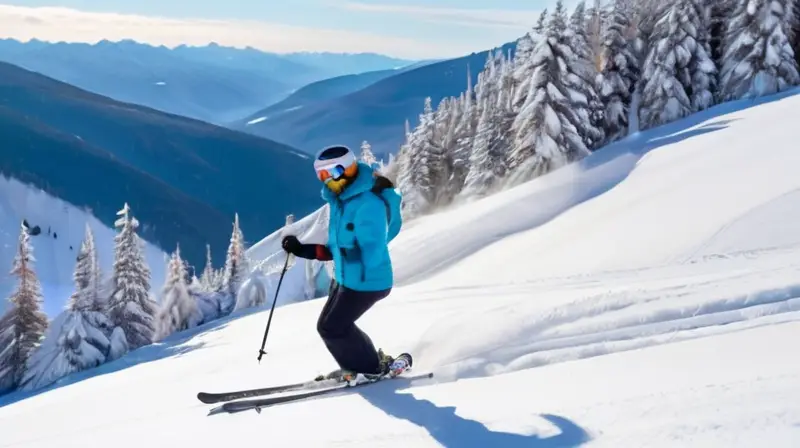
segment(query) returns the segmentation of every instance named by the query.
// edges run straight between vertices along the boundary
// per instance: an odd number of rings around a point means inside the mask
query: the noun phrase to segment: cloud
[[[402,14],[421,21],[447,23],[477,27],[502,28],[508,28],[526,31],[534,25],[542,10],[465,9],[392,4],[371,4],[356,2],[335,2],[331,1],[328,5],[351,11],[387,14]]]
[[[105,39],[113,41],[131,39],[139,42],[170,47],[181,45],[205,45],[213,41],[221,45],[243,48],[248,46],[266,51],[281,53],[300,51],[373,52],[411,59],[450,57],[467,54],[475,49],[458,42],[430,42],[408,38],[384,36],[364,32],[294,26],[260,21],[234,20],[216,20],[185,18],[170,18],[125,14],[89,12],[59,7],[27,7],[0,5],[0,36],[26,41],[34,38],[45,41],[86,42],[92,43]]]

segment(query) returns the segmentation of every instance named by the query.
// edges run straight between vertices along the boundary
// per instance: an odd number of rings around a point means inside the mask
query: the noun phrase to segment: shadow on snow
[[[559,433],[549,437],[545,437],[493,431],[480,422],[457,416],[455,407],[440,407],[428,400],[418,398],[409,393],[400,393],[399,389],[408,382],[392,380],[363,390],[358,393],[372,405],[393,417],[404,420],[425,429],[434,440],[445,447],[454,447],[555,448],[559,448],[579,446],[590,439],[589,434],[574,422],[562,416],[547,414],[539,416],[556,427]]]

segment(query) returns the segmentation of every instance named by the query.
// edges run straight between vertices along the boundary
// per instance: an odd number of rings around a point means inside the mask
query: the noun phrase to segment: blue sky
[[[289,1],[261,0],[10,0],[0,3],[0,36],[24,39],[35,37],[46,40],[87,41],[127,38],[172,46],[181,43],[200,45],[211,41],[234,46],[248,45],[270,51],[373,51],[408,58],[451,57],[500,45],[516,38],[532,26],[541,9],[554,5],[554,0],[362,0],[293,0]]]

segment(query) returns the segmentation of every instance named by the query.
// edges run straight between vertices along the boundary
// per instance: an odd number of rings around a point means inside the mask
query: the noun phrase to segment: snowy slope
[[[6,306],[6,298],[16,285],[16,280],[8,275],[17,247],[20,225],[24,218],[31,227],[40,226],[42,233],[31,238],[36,260],[35,268],[42,286],[46,312],[50,318],[55,317],[65,306],[74,286],[72,277],[78,252],[85,233],[85,226],[87,221],[94,232],[98,253],[104,276],[108,276],[112,271],[115,230],[107,227],[89,213],[37,189],[11,178],[0,176],[0,291],[1,309]],[[152,270],[152,288],[160,288],[164,281],[165,261],[166,254],[154,245],[145,242],[145,256]],[[56,235],[48,235],[48,228]]]
[[[411,351],[420,370],[433,369],[437,378],[427,383],[388,382],[342,396],[235,415],[205,416],[208,409],[193,398],[197,391],[248,387],[300,380],[334,367],[314,329],[323,299],[282,306],[275,312],[264,361],[255,362],[267,314],[260,312],[218,322],[133,353],[100,369],[71,377],[58,388],[31,397],[19,394],[0,399],[0,447],[102,446],[112,439],[118,447],[161,446],[213,447],[257,441],[265,446],[530,447],[596,446],[601,447],[800,447],[800,365],[794,355],[800,330],[800,226],[791,226],[800,208],[800,178],[795,172],[800,160],[792,130],[800,99],[795,92],[759,102],[728,104],[667,127],[641,134],[605,149],[577,165],[481,201],[409,223],[391,247],[401,285],[359,323],[388,352]],[[251,258],[273,255],[279,235],[251,249]],[[310,216],[296,228],[320,238],[320,228]]]

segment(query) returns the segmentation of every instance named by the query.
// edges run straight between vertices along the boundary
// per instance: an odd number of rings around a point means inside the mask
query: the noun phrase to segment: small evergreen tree
[[[114,326],[120,328],[125,336],[128,348],[132,350],[152,343],[155,329],[154,320],[157,310],[157,305],[150,295],[150,269],[143,256],[140,237],[136,234],[139,223],[137,219],[130,214],[130,208],[127,203],[117,214],[120,218],[114,224],[120,231],[115,238],[115,251],[113,279],[113,291],[108,303],[108,316]]]
[[[156,340],[161,340],[175,332],[182,331],[196,326],[204,319],[199,309],[197,301],[189,292],[189,283],[191,279],[188,275],[186,264],[180,255],[180,247],[177,248],[168,261],[165,283],[162,289],[162,297],[161,306],[157,315]]]
[[[224,265],[222,284],[226,299],[220,303],[220,315],[224,316],[229,314],[233,311],[236,301],[237,294],[242,284],[246,279],[249,273],[249,269],[245,249],[244,237],[240,228],[239,223],[238,214],[236,214],[233,225],[233,229],[227,253],[225,267]]]
[[[97,310],[98,290],[96,271],[98,268],[93,236],[90,228],[87,223],[85,237],[78,255],[73,276],[75,289],[68,303],[68,307],[59,318],[60,325],[51,327],[43,343],[34,353],[30,361],[30,368],[25,377],[24,389],[30,390],[46,386],[69,374],[98,366],[106,362],[111,346],[110,338],[113,329],[111,323],[103,313]]]
[[[203,291],[210,292],[218,290],[220,285],[219,276],[219,271],[214,269],[213,264],[210,243],[206,245],[207,252],[206,259],[206,263],[200,278],[200,285]]]
[[[35,259],[25,224],[21,225],[17,250],[10,273],[18,279],[18,286],[9,298],[10,306],[0,320],[0,393],[12,390],[20,386],[28,369],[30,358],[41,342],[49,323],[47,317],[42,310],[42,296],[41,287],[34,268]]]
[[[378,164],[375,156],[371,149],[371,145],[366,140],[362,142],[361,149],[360,160],[366,164],[373,168],[377,168]]]

